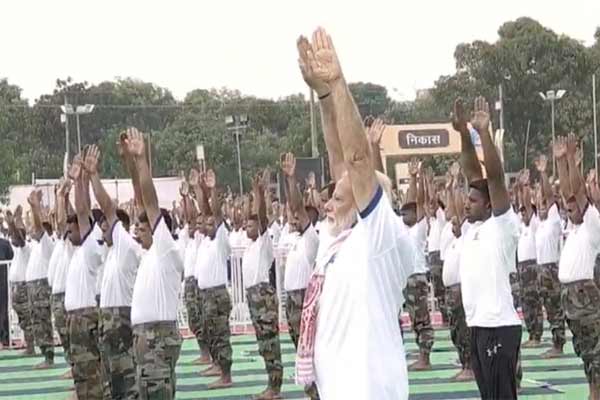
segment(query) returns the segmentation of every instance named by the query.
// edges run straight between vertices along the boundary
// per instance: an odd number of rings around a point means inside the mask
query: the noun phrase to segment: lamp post
[[[232,131],[234,133],[236,140],[237,155],[238,167],[239,183],[240,193],[243,197],[243,187],[241,163],[240,135],[248,126],[249,120],[247,114],[243,114],[239,115],[234,115],[226,116],[225,119],[226,126],[228,131]]]
[[[551,115],[552,137],[552,146],[554,146],[555,140],[555,101],[559,100],[566,94],[566,90],[557,90],[556,92],[553,90],[549,90],[545,93],[539,92],[540,97],[545,101],[549,101],[551,105]],[[553,176],[556,176],[556,159],[553,152]]]
[[[91,104],[87,104],[74,107],[70,104],[66,104],[62,106],[61,105],[61,109],[66,116],[65,119],[65,123],[68,124],[68,115],[75,115],[76,117],[77,134],[78,144],[78,151],[81,152],[81,141],[80,120],[79,116],[84,114],[88,114],[92,112],[95,106],[96,105]],[[69,148],[68,127],[67,130],[67,155],[69,152]]]

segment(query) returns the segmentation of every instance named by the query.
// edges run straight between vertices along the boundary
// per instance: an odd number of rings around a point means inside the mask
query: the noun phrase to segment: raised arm
[[[455,102],[453,116],[452,120],[453,128],[460,133],[461,141],[461,151],[460,162],[468,183],[483,179],[483,176],[480,164],[472,141],[470,132],[468,128],[468,118],[465,112],[462,99],[458,98]]]
[[[555,202],[551,186],[546,172],[547,164],[547,157],[542,154],[535,160],[535,164],[536,168],[540,175],[541,187],[541,199],[546,202],[549,206]]]
[[[529,170],[525,169],[519,173],[519,189],[520,193],[521,207],[525,207],[525,216],[524,221],[526,225],[530,225],[529,224],[533,215],[533,209],[531,201],[530,176]]]
[[[205,204],[210,197],[210,209],[217,225],[218,226],[223,220],[221,201],[219,198],[216,186],[216,176],[213,170],[209,169],[206,173],[203,178],[203,187],[205,200]]]
[[[135,168],[139,177],[139,187],[142,199],[151,228],[155,225],[160,216],[160,210],[156,191],[150,171],[146,151],[146,146],[144,140],[143,134],[135,128],[129,128],[127,131],[127,137],[125,140],[125,147],[127,152],[133,157]]]
[[[32,218],[32,235],[31,235],[34,240],[39,241],[43,235],[44,231],[42,224],[41,208],[42,194],[41,190],[34,189],[30,194],[28,198],[29,203],[31,208]]]
[[[425,206],[426,202],[425,189],[426,184],[425,183],[424,171],[422,169],[419,174],[418,180],[416,197],[417,221],[421,221],[425,216]]]
[[[410,178],[409,179],[409,186],[407,190],[406,197],[406,203],[411,203],[417,201],[417,182],[418,178],[417,178],[419,170],[419,162],[415,157],[409,161],[408,166],[408,170]]]
[[[472,121],[472,125],[476,130],[480,137],[482,146],[492,209],[493,214],[497,216],[501,215],[507,211],[510,207],[510,198],[504,180],[504,173],[502,163],[496,147],[492,140],[489,130],[490,119],[489,106],[484,97],[478,97],[475,101],[474,116]]]
[[[258,216],[259,231],[261,235],[267,231],[268,227],[269,221],[267,217],[265,197],[265,190],[263,178],[259,174],[253,179],[252,186],[253,191],[255,200],[254,205],[254,212]]]
[[[98,164],[100,156],[100,152],[96,145],[92,145],[89,149],[86,155],[83,166],[86,173],[90,176],[90,180],[94,194],[107,221],[109,226],[112,226],[117,220],[116,208],[112,200],[106,191],[101,181],[98,169]]]
[[[117,142],[117,151],[129,174],[132,180],[132,184],[134,192],[133,207],[135,212],[140,213],[145,209],[142,194],[139,176],[135,163],[135,157],[127,151],[127,132],[121,133],[119,142]],[[133,217],[134,213],[129,213]]]
[[[589,189],[591,199],[596,208],[600,209],[600,188],[598,184],[597,174],[595,169],[591,169],[588,174],[587,181]]]
[[[342,148],[339,136],[333,100],[331,94],[331,88],[328,82],[320,75],[318,70],[312,69],[315,65],[315,51],[306,38],[301,36],[297,42],[297,46],[299,54],[299,64],[303,78],[309,87],[316,92],[319,99],[320,104],[322,127],[326,146],[328,154],[330,173],[333,180],[337,182],[343,175],[345,168]]]
[[[67,179],[63,179],[59,184],[56,197],[56,215],[57,229],[61,239],[66,231],[66,223],[68,212],[67,207],[67,203],[70,203],[68,199],[71,186],[71,181]]]
[[[79,153],[74,159],[73,163],[69,172],[69,177],[74,181],[75,195],[75,212],[77,216],[80,233],[82,239],[88,235],[91,230],[90,217],[91,212],[86,197],[86,192],[84,186],[86,179],[84,178],[83,161],[81,156]]]
[[[382,158],[380,145],[383,133],[386,127],[381,118],[376,118],[367,129],[367,133],[371,149],[372,156],[373,166],[377,171],[384,173],[384,167]]]
[[[554,156],[557,162],[557,166],[559,178],[560,189],[562,196],[567,201],[573,194],[570,181],[568,164],[567,159],[567,147],[566,138],[562,137],[557,137],[554,144],[553,148]]]
[[[577,160],[578,147],[576,136],[572,133],[570,133],[567,138],[567,159],[569,174],[569,179],[571,186],[572,193],[575,198],[580,209],[584,210],[588,203],[586,191],[585,181],[582,175]]]
[[[21,218],[22,209],[21,206],[17,206],[14,216],[11,211],[7,210],[5,214],[8,227],[8,232],[10,239],[11,237],[12,242],[15,247],[25,247],[25,238],[23,234],[21,229],[17,226],[17,219]]]
[[[288,195],[288,203],[292,214],[297,215],[300,225],[304,231],[310,223],[309,215],[306,211],[302,196],[298,187],[295,174],[296,162],[295,156],[291,153],[286,153],[282,161],[282,170],[285,176],[286,184],[285,184]]]

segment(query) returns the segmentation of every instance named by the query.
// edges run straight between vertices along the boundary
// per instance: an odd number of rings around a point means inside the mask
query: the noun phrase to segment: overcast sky
[[[348,80],[373,82],[385,85],[394,99],[413,99],[416,89],[430,87],[439,76],[454,72],[453,52],[458,43],[479,39],[496,41],[498,28],[502,23],[523,16],[530,16],[559,33],[564,33],[588,44],[593,43],[593,35],[600,22],[600,0],[504,0],[498,1],[444,0],[394,1],[372,0],[327,0],[165,1],[62,1],[5,0],[0,3],[2,48],[0,62],[0,76],[23,88],[25,97],[32,100],[53,90],[55,79],[70,77],[95,83],[120,77],[134,77],[167,87],[181,100],[188,91],[197,88],[225,87],[238,89],[246,94],[274,98],[306,90],[298,71],[295,41],[299,34],[309,35],[318,24],[324,26],[332,35]]]

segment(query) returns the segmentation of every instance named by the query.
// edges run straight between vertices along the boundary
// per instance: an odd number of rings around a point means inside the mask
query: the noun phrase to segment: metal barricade
[[[234,247],[230,257],[231,279],[229,288],[232,301],[232,312],[230,316],[230,322],[232,326],[245,326],[251,323],[250,315],[244,288],[242,266],[245,247]]]

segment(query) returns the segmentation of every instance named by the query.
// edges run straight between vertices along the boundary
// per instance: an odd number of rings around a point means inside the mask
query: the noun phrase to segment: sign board
[[[451,123],[437,123],[433,124],[395,125],[388,125],[383,133],[382,142],[383,153],[387,156],[409,156],[426,155],[455,154],[460,153],[461,148],[460,139],[460,134],[452,128]]]

